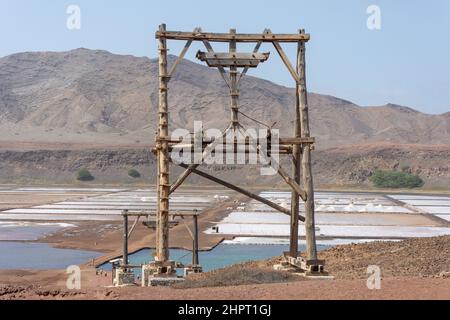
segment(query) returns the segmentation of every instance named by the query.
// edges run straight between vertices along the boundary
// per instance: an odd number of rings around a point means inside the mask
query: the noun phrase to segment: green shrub
[[[140,178],[141,176],[141,174],[135,169],[130,169],[128,172],[128,176],[132,177],[133,178]]]
[[[84,168],[80,170],[79,170],[77,174],[77,180],[82,181],[93,181],[95,179],[89,171],[85,168]]]
[[[424,186],[424,181],[418,176],[404,172],[384,171],[378,170],[370,177],[370,181],[377,187],[382,188],[416,188]]]

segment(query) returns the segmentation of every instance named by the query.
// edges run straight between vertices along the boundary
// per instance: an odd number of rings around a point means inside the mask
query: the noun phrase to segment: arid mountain
[[[127,176],[128,168],[134,167],[140,170],[146,183],[154,180],[154,158],[149,147],[154,142],[158,97],[158,60],[116,55],[103,51],[78,49],[63,53],[20,53],[0,59],[0,182],[17,183],[42,182],[73,183],[75,174],[81,167],[87,167],[96,175],[96,183],[132,183]],[[396,170],[404,167],[425,179],[427,187],[448,188],[450,184],[450,112],[442,115],[427,115],[406,107],[391,105],[379,107],[361,107],[339,98],[311,93],[309,99],[312,121],[311,128],[318,141],[313,163],[317,186],[368,185],[368,179],[376,168]],[[206,127],[223,128],[228,124],[230,113],[228,92],[218,72],[201,65],[185,60],[179,66],[176,74],[171,81],[169,99],[172,129],[181,128],[192,130],[194,120],[202,120]],[[248,75],[242,82],[241,111],[267,124],[275,122],[285,136],[291,136],[295,91]],[[254,185],[278,185],[279,177],[260,178],[255,168],[218,167],[208,169],[233,182]],[[243,117],[242,122],[248,127],[259,126]],[[191,177],[189,181],[195,183],[199,178]],[[175,57],[171,56],[169,62],[174,63]]]
[[[78,49],[69,52],[57,53],[48,52],[15,54],[0,59],[0,132],[2,141],[68,142],[92,144],[152,144],[156,126],[158,87],[157,61],[144,58],[116,55],[103,51]],[[427,115],[405,107],[390,105],[379,107],[362,107],[334,97],[310,93],[309,100],[311,112],[313,135],[318,138],[317,147],[321,149],[341,145],[384,142],[395,143],[450,144],[450,113],[442,115]],[[185,60],[179,66],[176,74],[171,81],[170,99],[171,127],[193,129],[193,120],[202,120],[206,126],[222,128],[226,125],[230,114],[228,94],[223,82],[216,70]],[[248,76],[242,82],[241,111],[271,125],[275,120],[283,135],[290,135],[294,107],[294,90],[263,80]],[[243,122],[249,126],[257,126],[243,118]],[[171,56],[169,61],[174,62],[175,57]]]

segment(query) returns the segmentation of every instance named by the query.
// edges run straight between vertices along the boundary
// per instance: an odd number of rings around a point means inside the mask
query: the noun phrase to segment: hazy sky
[[[363,105],[382,105],[388,103],[406,105],[428,113],[442,113],[450,111],[450,1],[446,0],[344,0],[274,1],[248,0],[206,1],[166,0],[162,6],[162,1],[136,0],[121,1],[117,0],[0,0],[0,56],[26,51],[63,51],[81,47],[107,50],[114,53],[156,57],[156,44],[154,33],[160,23],[165,22],[170,30],[191,30],[200,25],[204,31],[227,32],[229,28],[235,28],[240,32],[260,32],[267,27],[278,33],[294,33],[304,27],[313,37],[308,46],[308,85],[310,91],[333,95]],[[261,50],[273,52],[270,61],[249,73],[283,85],[293,86],[293,81],[277,56],[274,48],[267,44]],[[65,24],[69,16],[66,12],[68,5],[78,5],[81,10],[81,30],[69,30]],[[381,30],[369,30],[367,8],[371,5],[377,5],[381,11]],[[171,54],[178,54],[182,44],[173,43]],[[200,46],[194,46],[188,58],[192,59]],[[294,47],[285,46],[288,52],[294,55]],[[214,5],[226,3],[229,10],[219,11],[224,5]],[[245,45],[240,47],[243,52],[251,49]]]

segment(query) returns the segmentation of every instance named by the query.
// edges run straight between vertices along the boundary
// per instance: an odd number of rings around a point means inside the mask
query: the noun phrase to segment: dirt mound
[[[355,244],[335,247],[321,253],[319,257],[326,260],[327,270],[337,278],[344,279],[363,279],[367,278],[367,266],[374,265],[381,267],[382,277],[448,277],[450,270],[450,236],[420,239],[411,239],[399,242],[378,242],[363,244]]]
[[[272,260],[268,261],[255,262],[251,262],[235,265],[221,269],[202,274],[190,275],[187,280],[183,283],[177,285],[174,287],[180,289],[210,287],[221,287],[243,285],[248,285],[268,283],[279,283],[296,281],[302,279],[295,275],[285,272],[276,271],[272,269],[273,262]]]
[[[414,277],[425,278],[448,278],[450,274],[450,236],[420,239],[411,239],[399,242],[377,242],[361,244],[354,244],[338,246],[320,253],[319,258],[326,260],[326,270],[337,279],[368,279],[367,268],[372,265],[380,267],[383,278]],[[245,263],[198,275],[191,275],[186,282],[177,286],[177,288],[192,288],[245,285],[254,284],[291,282],[305,279],[286,272],[273,271],[272,266],[279,262],[281,258],[274,258],[269,260]]]

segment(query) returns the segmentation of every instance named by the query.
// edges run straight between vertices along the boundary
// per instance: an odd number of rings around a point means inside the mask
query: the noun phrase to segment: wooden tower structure
[[[190,174],[196,174],[254,199],[290,216],[290,251],[285,253],[285,264],[310,273],[323,273],[323,261],[317,260],[315,229],[314,189],[311,163],[311,153],[315,141],[310,134],[306,79],[306,67],[305,54],[306,44],[311,37],[302,30],[295,34],[274,34],[268,29],[259,34],[239,34],[232,28],[229,33],[207,33],[198,28],[191,32],[168,31],[163,23],[156,33],[156,38],[159,42],[159,93],[158,128],[155,151],[157,156],[157,179],[156,248],[155,260],[152,264],[159,275],[168,275],[174,272],[174,262],[170,261],[169,252],[169,232],[170,196],[180,187]],[[169,116],[168,93],[170,81],[178,65],[185,56],[193,42],[201,42],[205,47],[207,52],[197,52],[197,58],[201,61],[206,62],[209,67],[217,68],[230,91],[231,119],[229,126],[222,132],[224,136],[230,132],[236,132],[242,128],[239,122],[239,82],[251,68],[256,68],[259,64],[268,60],[270,53],[258,53],[262,43],[268,43],[273,45],[293,79],[296,87],[295,123],[292,129],[293,137],[279,140],[279,155],[287,155],[292,157],[291,175],[278,164],[278,173],[292,190],[291,209],[283,207],[256,194],[199,170],[200,164],[180,164],[186,170],[171,184],[170,179],[170,153],[173,146],[181,141],[171,139],[169,129]],[[169,69],[168,62],[168,40],[187,41],[176,61]],[[307,249],[305,257],[300,257],[298,250],[298,236],[299,220],[305,223]],[[291,62],[282,47],[283,43],[297,43],[297,54],[295,67]],[[203,161],[218,146],[218,142],[210,141],[203,145]],[[255,47],[252,53],[242,53],[237,51],[238,43],[254,43]],[[228,43],[229,51],[224,53],[215,52],[211,44],[216,42]],[[302,202],[305,208],[305,217],[298,213]]]

